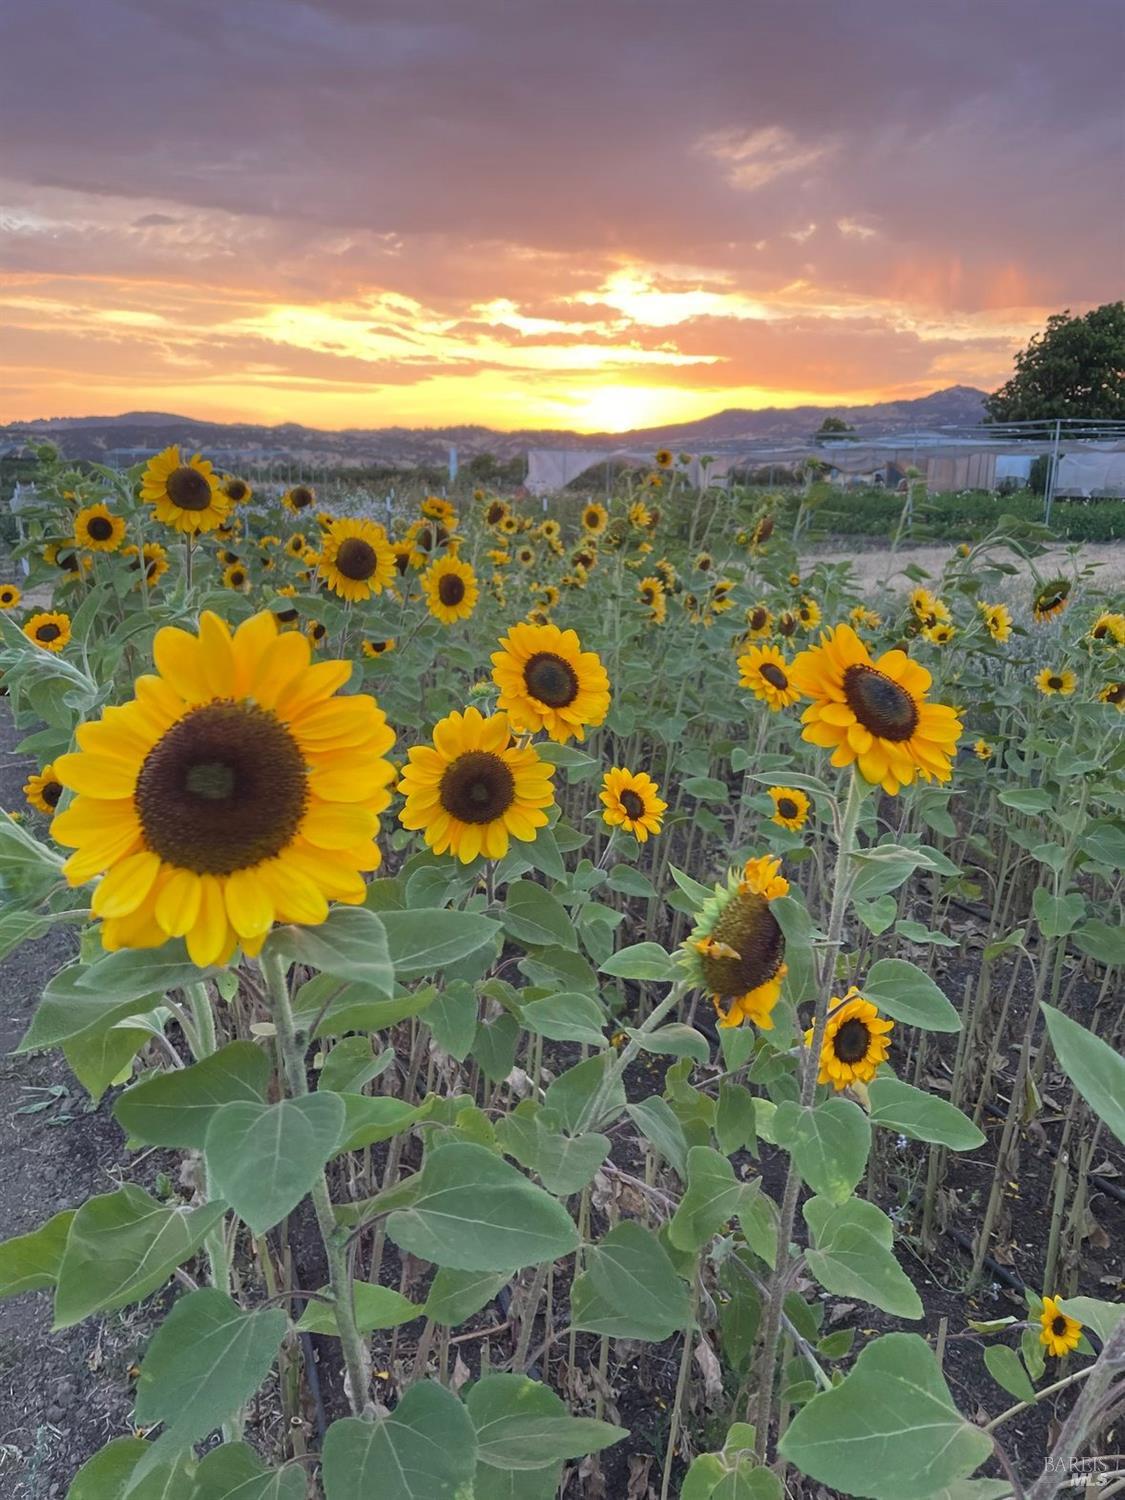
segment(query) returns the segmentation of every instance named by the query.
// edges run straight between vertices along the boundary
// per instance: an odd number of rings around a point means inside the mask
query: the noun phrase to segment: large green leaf
[[[235,1041],[191,1066],[148,1076],[120,1096],[114,1106],[114,1115],[132,1138],[149,1144],[202,1150],[209,1121],[220,1107],[236,1101],[264,1103],[273,1067],[263,1048],[251,1042]]]
[[[518,879],[509,888],[502,920],[505,929],[517,942],[535,947],[560,946],[573,949],[576,945],[574,925],[563,905],[543,887],[533,882]]]
[[[77,978],[77,986],[120,1001],[152,995],[164,996],[169,990],[198,982],[220,972],[214,968],[200,969],[190,961],[183,939],[174,939],[157,949],[123,949],[100,958],[86,968]]]
[[[55,1215],[36,1230],[0,1243],[0,1297],[53,1287],[56,1283],[68,1234],[75,1215],[75,1210],[65,1210]]]
[[[206,1130],[205,1151],[214,1192],[225,1199],[256,1235],[265,1233],[298,1204],[311,1189],[327,1160],[334,1154],[345,1127],[346,1111],[342,1097],[329,1093],[319,1093],[294,1099],[282,1099],[278,1103],[238,1102],[225,1104],[213,1116]]]
[[[198,1463],[192,1500],[305,1500],[307,1490],[305,1473],[299,1464],[290,1464],[279,1470],[269,1470],[262,1463],[256,1452],[245,1443],[223,1443],[206,1454]]]
[[[459,1271],[443,1268],[438,1270],[431,1284],[422,1312],[440,1326],[454,1327],[475,1314],[495,1298],[511,1277],[508,1272],[481,1272]]]
[[[473,1422],[464,1406],[450,1390],[425,1380],[410,1387],[394,1410],[372,1422],[348,1417],[332,1424],[324,1440],[322,1476],[327,1500],[387,1500],[466,1500],[471,1493],[476,1461],[476,1436]]]
[[[421,1315],[422,1309],[395,1289],[380,1285],[358,1281],[353,1284],[355,1321],[360,1333],[396,1327]],[[335,1309],[329,1301],[310,1300],[296,1327],[301,1331],[339,1337],[339,1332]],[[328,1294],[328,1288],[321,1288],[322,1296]]]
[[[434,908],[407,911],[385,910],[381,914],[396,977],[400,982],[432,974],[495,941],[500,932],[499,923],[475,913]]]
[[[807,1267],[824,1289],[840,1297],[859,1298],[895,1316],[914,1319],[923,1317],[923,1308],[916,1291],[892,1254],[893,1230],[889,1220],[875,1206],[856,1199],[833,1209],[815,1198],[804,1205],[805,1218],[814,1232],[816,1246],[807,1250]]]
[[[333,1155],[346,1151],[352,1151],[387,1140],[404,1130],[418,1115],[420,1109],[390,1095],[369,1096],[361,1094],[338,1094],[345,1107],[345,1123],[340,1137],[333,1151]]]
[[[520,1019],[527,1029],[552,1040],[577,1042],[596,1047],[603,1047],[607,1045],[603,1030],[606,1023],[605,1013],[601,1006],[592,996],[578,992],[564,992],[530,1002],[522,1010]]]
[[[973,1150],[984,1144],[986,1137],[960,1110],[946,1100],[917,1089],[889,1075],[880,1075],[868,1085],[872,1122],[914,1139],[943,1145],[957,1151]]]
[[[657,1094],[626,1107],[628,1114],[642,1134],[671,1165],[682,1180],[686,1179],[688,1146],[683,1126],[665,1099]]]
[[[487,1375],[472,1388],[465,1403],[476,1430],[478,1463],[505,1470],[536,1470],[566,1459],[580,1457],[615,1443],[629,1435],[625,1429],[592,1419],[571,1417],[560,1397],[547,1386],[518,1374]]]
[[[550,1193],[562,1197],[579,1191],[591,1181],[608,1153],[611,1144],[607,1136],[597,1133],[587,1133],[574,1137],[552,1129],[529,1101],[525,1101],[517,1110],[497,1123],[497,1137],[503,1150],[539,1176]]]
[[[1055,1008],[1044,1004],[1043,1008],[1049,1034],[1060,1062],[1079,1093],[1119,1140],[1125,1143],[1125,1060],[1100,1038]]]
[[[93,1029],[63,1043],[62,1049],[69,1067],[96,1104],[107,1089],[125,1071],[143,1045],[151,1038],[152,1033],[146,1027],[130,1026],[121,1022],[100,1030]]]
[[[362,907],[337,906],[331,910],[325,922],[315,927],[285,926],[275,929],[267,941],[267,948],[292,962],[298,962],[340,979],[361,983],[377,995],[386,998],[393,993],[394,977],[384,923],[374,912]]]
[[[61,970],[49,982],[28,1029],[15,1050],[24,1053],[60,1045],[93,1032],[101,1032],[118,1022],[153,1009],[163,997],[161,992],[148,991],[122,999],[110,991],[94,991],[79,985],[79,980],[87,971],[77,963]]]
[[[781,1441],[780,1451],[807,1476],[863,1500],[924,1500],[941,1487],[968,1477],[993,1451],[990,1437],[958,1413],[933,1352],[925,1340],[914,1334],[894,1333],[873,1341],[862,1350],[853,1369],[835,1389],[818,1394],[797,1413]]]
[[[668,1228],[669,1239],[675,1248],[687,1252],[697,1251],[737,1213],[745,1191],[745,1185],[736,1179],[733,1168],[727,1157],[707,1147],[692,1147],[687,1154],[687,1187]]]
[[[691,1303],[686,1284],[677,1274],[667,1252],[653,1233],[635,1221],[626,1220],[614,1227],[599,1244],[588,1247],[584,1253],[584,1271],[574,1279],[571,1290],[571,1322],[578,1329],[619,1338],[636,1338],[659,1343],[691,1323]]]
[[[862,988],[863,995],[895,1020],[933,1031],[951,1033],[960,1030],[960,1020],[956,1011],[939,987],[920,969],[905,960],[887,958],[878,960],[872,967]]]
[[[113,1440],[86,1462],[77,1473],[67,1493],[67,1500],[124,1500],[130,1493],[132,1479],[142,1461],[146,1459],[152,1445],[140,1438],[122,1437]],[[143,1495],[145,1500],[196,1500],[197,1494],[190,1455],[181,1455],[160,1463],[149,1473]],[[133,1490],[131,1500],[141,1500],[141,1491]],[[282,1494],[277,1500],[290,1500],[290,1496]],[[259,1500],[256,1495],[247,1500]]]
[[[579,1235],[564,1207],[485,1146],[453,1142],[431,1149],[418,1176],[416,1197],[410,1206],[389,1215],[386,1232],[400,1248],[440,1266],[469,1271],[510,1271],[567,1255],[577,1247]]]
[[[671,982],[676,976],[676,968],[673,959],[659,944],[652,942],[643,942],[620,950],[600,965],[600,972],[617,977],[656,982]]]
[[[862,1109],[852,1101],[836,1097],[807,1109],[789,1100],[778,1106],[772,1125],[777,1143],[790,1152],[802,1178],[816,1192],[839,1204],[849,1197],[864,1173],[870,1148],[871,1126]]]
[[[136,1185],[127,1185],[113,1193],[90,1198],[78,1209],[72,1221],[59,1270],[54,1309],[54,1329],[69,1327],[96,1312],[106,1312],[138,1301],[164,1284],[174,1270],[197,1252],[208,1232],[221,1221],[226,1206],[220,1201],[192,1209],[162,1204]]]

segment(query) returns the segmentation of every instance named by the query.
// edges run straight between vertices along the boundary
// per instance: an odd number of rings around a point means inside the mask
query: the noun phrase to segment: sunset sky
[[[740,406],[851,403],[918,395],[957,382],[993,388],[1009,373],[1012,354],[1053,310],[1082,310],[1122,294],[1122,33],[1120,0],[942,0],[914,5],[871,0],[198,0],[37,0],[4,8],[0,38],[0,420],[152,409],[222,420],[299,421],[323,427],[448,424],[623,430]]]

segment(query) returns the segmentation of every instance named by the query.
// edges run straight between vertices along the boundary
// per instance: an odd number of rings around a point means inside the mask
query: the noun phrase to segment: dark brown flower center
[[[36,639],[44,643],[53,641],[60,637],[62,633],[61,627],[54,622],[41,624],[36,630]]]
[[[501,502],[493,502],[488,506],[487,517],[488,524],[493,525],[497,524],[503,518],[506,513],[505,508]]]
[[[464,599],[466,591],[465,580],[457,573],[446,573],[440,577],[438,585],[438,596],[442,605],[451,608],[457,607]]]
[[[642,588],[641,593],[641,598],[643,603],[650,605],[654,602],[655,596],[655,591],[651,586]]]
[[[234,479],[229,481],[226,487],[226,493],[229,498],[236,503],[241,502],[246,496],[248,492],[248,487],[244,481],[238,479]]]
[[[105,541],[110,539],[114,533],[113,523],[107,518],[100,516],[94,516],[87,521],[87,532],[91,539],[97,541]]]
[[[620,802],[629,819],[635,821],[644,816],[645,812],[645,805],[642,798],[633,789],[625,789],[620,794]]]
[[[137,783],[135,800],[146,847],[170,864],[202,874],[224,875],[253,866],[276,855],[291,841],[300,823],[307,801],[307,770],[295,739],[273,714],[250,704],[222,701],[193,709],[167,731],[145,758]]]
[[[443,775],[439,792],[442,807],[452,816],[465,823],[482,824],[497,820],[512,804],[515,797],[515,782],[511,770],[497,754],[485,751],[471,751],[460,756],[449,765]]]
[[[871,666],[856,664],[845,669],[843,685],[846,700],[861,725],[871,733],[892,742],[901,742],[910,738],[918,725],[918,711],[910,694],[886,674]]]
[[[407,545],[396,549],[395,554],[395,565],[397,572],[401,575],[405,575],[409,566],[410,554],[410,549]]]
[[[1061,1338],[1066,1335],[1067,1329],[1067,1319],[1062,1315],[1057,1315],[1053,1320],[1051,1326],[1051,1330],[1054,1335]]]
[[[752,629],[759,630],[764,629],[768,619],[768,611],[763,607],[756,607],[751,610],[749,621]]]
[[[736,958],[702,955],[701,967],[708,988],[722,1000],[736,998],[757,989],[775,976],[783,961],[785,942],[781,929],[763,896],[749,892],[739,892],[730,899],[712,930],[711,937],[718,943],[726,945],[740,956]]]
[[[1048,686],[1053,690],[1057,691],[1063,687],[1064,681],[1059,675],[1053,675],[1048,678]]]
[[[772,535],[774,528],[774,521],[772,517],[764,517],[757,525],[755,533],[755,540],[760,543],[765,542]]]
[[[778,623],[778,628],[781,634],[788,637],[794,633],[797,627],[798,621],[794,616],[787,614],[781,617]]]
[[[787,675],[783,669],[774,663],[768,661],[761,664],[758,670],[761,677],[774,688],[782,691],[788,689],[789,683]]]
[[[79,567],[77,556],[72,552],[59,557],[57,561],[59,566],[66,571],[77,572]]]
[[[45,782],[40,791],[40,796],[52,808],[58,804],[63,791],[62,785],[54,780]]]
[[[560,708],[571,704],[579,694],[579,680],[571,664],[553,652],[541,652],[533,655],[528,661],[524,669],[524,679],[528,690],[533,697],[553,708]]]
[[[293,623],[299,616],[299,611],[295,608],[288,608],[277,611],[274,611],[276,620],[283,624]]]
[[[697,568],[701,571],[708,571],[712,565],[712,560],[709,555],[703,554],[697,560]]]
[[[357,537],[350,537],[342,542],[337,552],[336,567],[347,579],[359,582],[367,581],[374,575],[378,566],[378,556],[374,547],[366,541]]]
[[[233,568],[229,576],[232,587],[240,587],[246,582],[246,575],[241,569]]]
[[[793,799],[786,797],[780,797],[777,803],[777,812],[782,818],[789,819],[795,819],[799,814],[799,809],[797,804]]]
[[[1113,685],[1107,690],[1105,702],[1115,705],[1125,702],[1125,684],[1118,683]]]
[[[845,1022],[835,1034],[832,1045],[835,1055],[841,1062],[854,1065],[866,1056],[870,1040],[870,1033],[864,1022],[858,1018],[852,1018]]]
[[[166,490],[172,502],[180,509],[193,512],[202,512],[210,506],[212,499],[212,488],[204,474],[190,465],[181,465],[170,474],[166,481]]]
[[[290,491],[290,502],[295,509],[304,509],[313,503],[314,497],[312,492],[307,486],[297,486]]]

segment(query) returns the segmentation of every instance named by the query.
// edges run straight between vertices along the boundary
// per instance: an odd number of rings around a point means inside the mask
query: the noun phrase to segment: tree
[[[855,441],[856,437],[855,428],[838,416],[826,416],[813,436],[815,442],[830,441]]]
[[[986,399],[987,420],[995,422],[1063,418],[1094,420],[1125,420],[1125,300],[1102,305],[1083,316],[1071,316],[1069,310],[1050,316],[1044,332],[1034,335],[1026,348],[1015,356],[1015,373],[1002,387]]]

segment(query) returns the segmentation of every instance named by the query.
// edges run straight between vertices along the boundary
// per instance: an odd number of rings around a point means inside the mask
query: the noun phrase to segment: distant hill
[[[282,463],[328,467],[356,467],[369,464],[408,465],[443,463],[452,444],[465,459],[484,451],[508,459],[531,447],[624,448],[670,446],[699,453],[747,440],[799,441],[812,435],[826,415],[842,417],[862,436],[873,437],[904,431],[977,424],[983,417],[985,392],[959,384],[916,399],[857,406],[804,406],[792,408],[729,409],[699,420],[619,433],[583,433],[555,430],[496,431],[476,424],[414,429],[399,427],[329,431],[289,423],[273,426],[245,423],[217,423],[169,413],[132,411],[118,416],[49,418],[0,426],[0,452],[8,446],[49,439],[68,457],[125,465],[174,442],[226,465]]]

